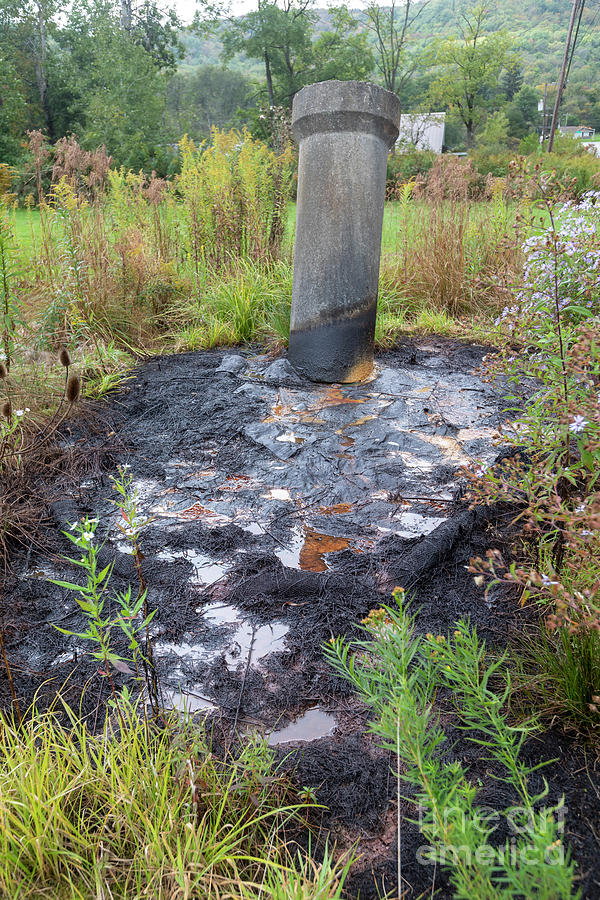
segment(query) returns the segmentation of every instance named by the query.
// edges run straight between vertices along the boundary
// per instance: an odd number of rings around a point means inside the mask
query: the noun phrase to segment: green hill
[[[563,53],[572,0],[502,0],[490,4],[490,12],[487,24],[489,30],[503,29],[509,34],[521,60],[525,83],[535,87],[546,81],[553,82],[557,80]],[[573,62],[564,102],[564,111],[572,121],[579,119],[600,129],[600,4],[590,2],[584,12],[577,49]],[[416,52],[424,50],[435,40],[457,34],[457,17],[469,0],[431,0],[413,25],[411,37],[411,49]],[[189,71],[200,65],[220,63],[221,45],[217,36],[205,38],[186,32],[183,36],[186,52],[181,68]],[[265,77],[259,61],[237,57],[228,66],[257,79]],[[315,35],[327,28],[330,17],[329,11],[317,10],[319,19],[315,29]],[[415,72],[416,81],[423,84],[417,88],[418,94],[426,89],[428,72],[422,67]],[[362,16],[361,11],[356,11],[357,18]]]

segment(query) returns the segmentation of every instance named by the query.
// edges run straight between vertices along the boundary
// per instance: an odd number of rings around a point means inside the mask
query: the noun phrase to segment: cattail
[[[2,405],[2,414],[6,419],[10,420],[12,416],[12,405],[10,400],[6,400]]]
[[[6,365],[4,362],[0,361],[0,379],[4,380],[5,379],[7,378],[9,373]]]
[[[68,350],[63,347],[60,351],[58,357],[59,361],[63,367],[68,368],[71,364],[71,358]]]
[[[81,380],[78,375],[72,374],[69,378],[67,382],[65,395],[68,402],[72,404],[76,402],[79,398],[81,393]]]

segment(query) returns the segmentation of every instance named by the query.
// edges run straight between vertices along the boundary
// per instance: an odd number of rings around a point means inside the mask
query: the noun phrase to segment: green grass
[[[41,235],[40,211],[36,208],[29,210],[18,208],[10,212],[10,216],[14,231],[17,244],[22,251],[25,256],[39,246]]]
[[[188,226],[179,208],[170,203],[158,209],[162,245],[157,249],[156,215],[146,208],[127,207],[126,225],[118,224],[124,213],[109,196],[99,214],[103,226],[99,232],[85,210],[58,214],[48,211],[49,251],[43,251],[39,210],[14,209],[10,213],[29,297],[27,315],[32,320],[35,347],[52,350],[56,343],[55,330],[65,318],[74,323],[72,345],[76,359],[96,359],[101,368],[95,374],[87,363],[86,396],[105,394],[123,371],[113,351],[175,352],[261,341],[285,344],[288,340],[296,203],[289,203],[282,259],[273,264],[245,259],[231,260],[217,269],[205,262],[198,267],[190,256],[179,251]],[[481,203],[467,207],[445,203],[436,205],[408,197],[400,201],[387,203],[384,211],[381,272],[376,340],[378,347],[391,347],[401,334],[433,333],[463,337],[481,332],[488,320],[496,315],[493,298],[480,297],[482,285],[491,285],[490,266],[496,263],[494,232],[505,233],[513,217],[513,210]],[[31,347],[32,333],[23,338]],[[114,348],[104,355],[102,346]],[[96,274],[101,259],[104,267]]]
[[[328,853],[320,866],[288,852],[284,839],[286,824],[302,821],[306,804],[300,803],[288,779],[275,771],[273,751],[263,741],[248,736],[237,755],[213,756],[201,729],[190,722],[173,719],[160,729],[144,721],[136,709],[123,702],[123,726],[118,734],[108,717],[102,733],[93,736],[78,716],[56,701],[54,714],[31,711],[21,728],[4,721],[0,736],[0,894],[12,900],[96,900],[101,897],[123,900],[138,897],[169,900],[174,897],[228,897],[317,900],[339,897],[350,860],[335,863]]]

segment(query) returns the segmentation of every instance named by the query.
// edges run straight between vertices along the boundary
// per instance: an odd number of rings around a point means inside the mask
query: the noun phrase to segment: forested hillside
[[[492,32],[501,30],[507,33],[522,65],[524,83],[533,87],[556,81],[563,56],[567,26],[572,5],[571,0],[504,0],[488,4],[487,28]],[[600,130],[600,5],[588,4],[583,15],[577,47],[563,104],[563,121],[566,114],[573,124],[578,117]],[[466,0],[429,0],[411,28],[411,50],[423,57],[418,66],[412,84],[408,85],[403,99],[406,107],[421,107],[430,79],[427,54],[433,43],[456,34],[461,11],[473,5]],[[218,32],[203,36],[187,31],[182,36],[186,52],[179,69],[188,72],[201,65],[220,63],[223,45]],[[229,62],[230,68],[264,79],[264,69],[258,60],[249,59],[241,53]],[[331,14],[328,9],[315,10],[315,34],[331,27]],[[365,12],[352,10],[365,30]]]
[[[318,9],[317,2],[269,0],[240,18],[227,17],[206,2],[200,2],[198,22],[184,28],[173,8],[139,0],[92,0],[75,6],[64,0],[0,0],[0,162],[18,166],[23,158],[27,132],[40,129],[52,144],[74,133],[84,149],[92,151],[104,144],[117,165],[167,175],[179,167],[177,145],[185,133],[197,142],[209,135],[212,128],[249,127],[254,135],[273,142],[274,109],[282,124],[288,115],[294,94],[306,84],[326,79],[370,79],[399,94],[405,111],[447,111],[446,145],[453,150],[483,149],[488,156],[536,150],[541,127],[538,104],[547,81],[550,107],[562,57],[572,0],[483,0],[396,0],[395,13],[371,0],[360,11],[341,6]],[[561,112],[561,123],[590,125],[600,131],[600,10],[597,4],[586,4]]]

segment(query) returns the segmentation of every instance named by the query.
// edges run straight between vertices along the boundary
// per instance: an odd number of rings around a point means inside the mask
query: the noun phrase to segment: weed
[[[429,846],[427,858],[446,867],[457,896],[485,900],[516,897],[571,898],[575,868],[564,848],[556,818],[561,808],[544,809],[539,805],[547,793],[531,794],[530,778],[539,766],[528,766],[521,758],[523,743],[538,727],[532,720],[515,727],[509,723],[507,705],[511,684],[504,656],[491,660],[484,644],[467,624],[459,621],[452,636],[417,635],[414,616],[407,611],[401,590],[395,592],[396,606],[373,611],[365,621],[365,630],[371,639],[349,643],[334,637],[325,650],[334,668],[348,679],[375,715],[368,726],[398,758],[397,780],[407,782],[416,789],[421,831]],[[517,795],[521,814],[511,840],[496,848],[490,843],[495,828],[485,810],[476,806],[478,788],[459,761],[447,762],[441,749],[447,737],[433,703],[439,690],[448,691],[453,698],[454,708],[467,739],[474,742],[501,773]],[[402,884],[401,823],[399,819],[398,881]],[[513,807],[503,815],[515,823]]]
[[[105,613],[106,597],[112,571],[112,563],[100,570],[98,566],[98,556],[103,544],[98,545],[96,539],[98,520],[87,517],[81,522],[72,524],[69,531],[63,532],[81,554],[79,558],[67,558],[68,562],[80,568],[85,576],[85,585],[79,585],[68,581],[50,579],[51,583],[74,593],[76,601],[87,621],[87,629],[80,633],[54,626],[63,633],[90,642],[94,648],[90,654],[104,665],[98,672],[109,681],[112,697],[112,702],[118,713],[122,726],[124,724],[120,701],[113,677],[113,669],[125,675],[135,674],[128,664],[133,664],[139,681],[140,675],[140,664],[146,664],[138,640],[138,634],[146,632],[155,612],[149,613],[145,604],[146,590],[140,592],[134,602],[130,586],[125,592],[115,594],[112,599],[118,610],[113,615]],[[116,629],[126,640],[131,655],[128,659],[115,651],[113,633]]]

